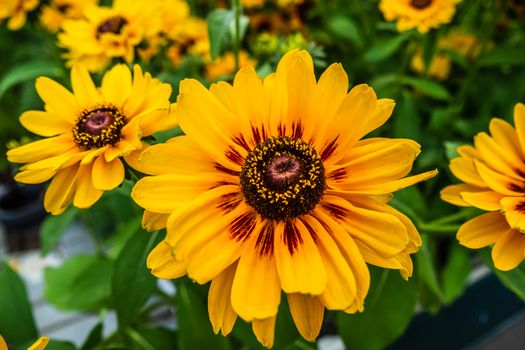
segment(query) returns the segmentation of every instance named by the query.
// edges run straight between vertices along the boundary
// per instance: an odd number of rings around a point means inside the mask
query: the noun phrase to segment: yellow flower
[[[40,337],[35,343],[28,348],[28,350],[44,350],[47,345],[49,341],[50,340],[46,337]],[[0,334],[0,350],[8,350],[7,344],[6,343],[2,336]]]
[[[132,63],[134,59],[135,49],[146,37],[154,36],[160,29],[160,22],[157,17],[157,8],[155,4],[137,0],[116,0],[111,8],[106,7],[90,6],[85,9],[85,19],[73,20],[64,20],[62,27],[63,32],[58,35],[60,45],[69,51],[63,56],[68,59],[66,64],[70,67],[76,63],[82,63],[91,71],[100,71],[110,64],[112,58],[122,58],[128,63]]]
[[[111,190],[120,185],[124,178],[124,165],[119,157],[124,157],[127,163],[132,167],[144,146],[140,138],[174,126],[173,116],[169,116],[171,87],[151,77],[148,73],[144,74],[139,66],[135,65],[133,78],[128,66],[121,64],[114,67],[103,76],[101,87],[97,89],[84,66],[75,65],[71,72],[73,93],[49,78],[41,77],[36,80],[36,89],[45,104],[45,111],[30,110],[22,114],[20,120],[23,126],[30,131],[45,138],[8,151],[7,156],[9,161],[16,163],[26,163],[15,177],[17,181],[31,184],[40,183],[52,179],[44,197],[44,205],[47,211],[53,214],[61,214],[71,203],[80,208],[87,208],[94,204],[105,191]]]
[[[208,80],[211,81],[217,80],[219,78],[224,78],[233,73],[235,69],[235,58],[234,53],[228,51],[227,53],[206,65],[205,75]],[[247,52],[241,51],[239,54],[239,68],[250,66],[255,67],[256,61],[250,58]]]
[[[0,6],[0,21],[9,18],[7,25],[8,29],[14,31],[19,30],[25,24],[27,12],[34,10],[40,2],[39,0],[3,0]]]
[[[445,201],[458,206],[472,206],[489,212],[470,220],[461,226],[457,234],[457,238],[461,244],[469,248],[477,249],[494,244],[492,251],[492,258],[496,268],[506,271],[514,268],[525,259],[525,166],[523,162],[525,158],[525,104],[518,103],[514,110],[514,120],[515,128],[505,121],[497,118],[492,119],[489,126],[490,135],[484,132],[478,133],[474,139],[474,147],[467,145],[462,146],[457,149],[460,156],[450,161],[450,169],[454,175],[465,183],[448,186],[441,191],[441,198]]]
[[[392,21],[397,20],[397,29],[400,31],[406,31],[415,28],[421,33],[426,33],[429,29],[436,28],[443,24],[450,22],[455,12],[456,4],[462,0],[381,0],[379,7],[387,21]]]
[[[64,20],[69,19],[80,19],[84,18],[84,10],[85,8],[96,4],[97,0],[52,0],[50,4],[43,7],[40,19],[41,24],[51,32],[57,32],[60,28]]]
[[[324,309],[355,312],[363,309],[370,278],[366,263],[400,270],[406,279],[412,272],[412,263],[409,255],[417,251],[421,241],[416,229],[407,217],[385,203],[391,193],[434,176],[436,170],[406,178],[421,147],[416,143],[407,139],[361,138],[384,123],[391,114],[395,103],[389,99],[377,99],[373,90],[366,85],[355,86],[348,94],[348,77],[340,64],[332,64],[316,83],[312,59],[306,51],[292,51],[282,58],[275,73],[261,81],[252,67],[245,67],[236,74],[233,85],[223,82],[212,85],[208,90],[193,78],[181,82],[176,114],[185,135],[151,147],[141,155],[143,170],[153,175],[139,180],[132,192],[133,199],[146,210],[145,227],[167,226],[167,237],[150,254],[147,265],[157,277],[171,279],[186,275],[201,284],[211,281],[208,303],[210,319],[215,332],[230,333],[238,315],[251,323],[258,340],[268,347],[272,347],[275,321],[282,290],[286,293],[292,316],[302,336],[311,341],[317,337],[322,322]]]
[[[446,79],[449,75],[451,67],[451,60],[449,56],[446,52],[441,52],[444,50],[451,50],[457,52],[457,54],[465,58],[471,59],[476,57],[479,53],[481,47],[479,42],[475,36],[471,34],[457,31],[453,31],[438,41],[437,48],[437,52],[433,57],[428,68],[428,75],[435,78],[442,80]],[[423,74],[425,70],[425,66],[422,53],[422,50],[418,50],[412,58],[411,63],[411,67],[416,73]]]
[[[241,2],[243,7],[249,9],[260,7],[264,6],[265,0],[242,0]]]
[[[204,61],[208,61],[210,58],[208,32],[207,24],[205,20],[193,17],[188,17],[175,26],[166,34],[171,43],[166,54],[174,66],[179,66],[186,55],[190,55],[199,57]]]

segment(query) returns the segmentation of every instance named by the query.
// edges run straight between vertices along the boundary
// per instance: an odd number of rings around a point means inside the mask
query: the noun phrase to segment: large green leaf
[[[210,38],[210,50],[211,58],[214,59],[220,55],[224,50],[232,46],[232,42],[235,30],[235,17],[233,11],[224,9],[216,9],[209,13],[207,18],[209,38]],[[244,16],[241,16],[240,21],[240,31],[239,40],[241,40],[245,33],[248,25],[248,17]]]
[[[136,330],[131,337],[133,339],[136,350],[142,350],[148,348],[160,350],[169,349],[177,349],[177,336],[175,332],[171,330],[165,328],[159,327],[148,328],[144,326],[139,326]]]
[[[451,98],[450,94],[447,89],[440,84],[431,80],[421,77],[417,78],[407,77],[403,77],[402,82],[407,85],[411,86],[420,92],[437,100],[448,100]]]
[[[341,15],[335,15],[328,21],[328,25],[330,29],[337,37],[348,40],[354,44],[359,48],[363,48],[364,43],[358,28],[354,21],[349,17]]]
[[[337,313],[337,323],[340,334],[347,348],[354,350],[368,350],[383,349],[399,337],[408,325],[413,313],[416,301],[416,294],[414,286],[409,282],[403,280],[398,272],[394,271],[371,268],[371,287],[365,302],[365,310],[361,313],[350,315],[341,312]]]
[[[130,237],[115,262],[113,271],[112,282],[112,292],[113,302],[116,312],[120,329],[125,329],[133,320],[138,314],[142,307],[149,298],[155,289],[156,283],[156,279],[146,267],[146,258],[156,241],[157,234],[150,234],[140,229],[140,225],[134,227],[135,234]]]
[[[394,54],[400,47],[403,42],[407,39],[407,35],[396,35],[396,36],[380,40],[373,45],[370,49],[365,52],[364,57],[366,61],[374,63],[382,61]]]
[[[177,306],[177,314],[179,337],[178,336],[180,350],[209,349],[219,350],[224,349],[231,349],[228,338],[214,334],[208,316],[206,305],[206,296],[200,296],[193,282],[185,278],[177,279],[177,292],[176,296]]]
[[[44,256],[48,254],[55,246],[71,224],[78,213],[78,211],[75,207],[71,207],[62,214],[57,216],[49,215],[47,216],[42,225],[40,231],[41,251]]]
[[[22,280],[14,270],[4,261],[0,261],[0,334],[14,347],[20,346],[37,338],[38,334],[33,317],[25,286]]]
[[[508,288],[518,295],[521,299],[525,301],[525,263],[521,263],[518,267],[509,271],[501,271],[495,268],[491,256],[490,250],[491,249],[487,248],[480,251],[480,254],[483,260],[492,270],[501,282]]]
[[[48,268],[44,270],[46,284],[44,295],[48,301],[60,309],[65,310],[73,310],[84,311],[95,310],[104,305],[108,304],[110,295],[110,285],[113,266],[112,261],[105,257],[97,255],[79,255],[67,261],[61,266],[57,268]]]
[[[460,296],[466,286],[466,282],[472,266],[470,251],[454,242],[450,246],[448,258],[441,274],[442,282],[443,295],[445,302],[450,303]]]

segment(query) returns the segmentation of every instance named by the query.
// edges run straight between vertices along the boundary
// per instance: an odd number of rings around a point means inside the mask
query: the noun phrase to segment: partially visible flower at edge
[[[390,116],[395,103],[389,99],[379,99],[368,85],[357,85],[348,94],[348,77],[339,63],[331,65],[317,82],[314,73],[312,59],[306,51],[292,51],[282,58],[275,73],[261,80],[252,67],[243,68],[236,74],[233,85],[222,82],[212,85],[209,90],[192,78],[181,82],[176,115],[185,135],[151,147],[139,156],[143,172],[153,175],[139,180],[132,192],[133,199],[145,209],[143,224],[148,229],[168,228],[166,238],[150,253],[147,264],[158,278],[173,279],[185,275],[201,284],[211,281],[208,299],[209,316],[215,332],[230,333],[238,316],[252,324],[253,331],[261,343],[270,348],[273,344],[275,322],[282,289],[286,294],[291,313],[297,327],[304,338],[313,341],[319,334],[325,308],[353,313],[362,310],[370,281],[367,263],[401,271],[405,279],[412,274],[411,254],[418,250],[421,240],[415,227],[407,217],[387,204],[392,192],[435,176],[437,170],[407,177],[420,148],[418,144],[408,139],[361,138],[384,123]]]
[[[42,11],[40,15],[40,23],[48,30],[54,33],[59,30],[64,20],[69,19],[80,19],[84,18],[84,8],[97,4],[97,0],[52,0],[49,4],[42,7]]]
[[[400,32],[409,30],[415,28],[421,33],[425,33],[451,21],[456,11],[456,5],[462,0],[381,0],[379,7],[384,16],[387,21],[396,21],[397,28]]]
[[[493,245],[492,250],[492,259],[496,268],[505,271],[513,269],[525,259],[525,111],[525,105],[519,102],[514,109],[514,127],[502,119],[493,118],[489,125],[490,135],[484,132],[478,133],[474,139],[474,146],[466,145],[456,148],[460,156],[450,161],[450,171],[464,183],[447,186],[441,192],[441,199],[456,206],[475,207],[489,212],[472,219],[463,224],[457,232],[459,243],[471,249],[477,249]]]
[[[44,336],[39,338],[36,342],[29,347],[28,350],[43,350],[48,345],[49,339]],[[7,344],[2,336],[0,334],[0,350],[8,350],[8,348]]]
[[[18,30],[22,28],[26,21],[27,13],[35,9],[39,4],[41,0],[3,0],[3,2],[0,6],[0,22],[5,19],[7,19],[7,25],[8,29],[14,31]]]
[[[52,179],[44,198],[45,209],[54,215],[62,213],[72,202],[77,208],[87,208],[94,204],[105,191],[109,191],[120,185],[124,178],[125,171],[121,156],[132,168],[141,151],[148,145],[141,142],[141,137],[150,135],[158,131],[172,128],[176,122],[172,113],[174,106],[170,106],[171,87],[151,77],[149,73],[143,74],[139,66],[135,64],[133,76],[127,66],[120,64],[115,66],[103,76],[100,89],[96,88],[86,68],[76,64],[71,71],[73,93],[49,78],[41,77],[36,80],[36,89],[45,104],[45,111],[32,110],[24,112],[20,117],[21,124],[30,131],[45,138],[7,151],[8,161],[15,163],[27,163],[20,167],[20,171],[15,177],[15,181],[31,184],[42,183]]]

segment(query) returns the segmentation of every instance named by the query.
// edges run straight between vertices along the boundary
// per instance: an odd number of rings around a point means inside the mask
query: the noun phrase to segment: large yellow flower
[[[49,341],[50,340],[46,337],[40,337],[37,341],[28,348],[28,350],[44,350],[47,345]],[[0,334],[0,350],[8,350],[8,347],[3,337]]]
[[[489,212],[472,219],[461,226],[456,237],[463,246],[476,249],[494,244],[492,251],[492,258],[497,269],[504,270],[513,269],[525,259],[525,162],[525,105],[520,103],[515,106],[514,113],[515,130],[508,122],[494,117],[489,124],[490,135],[484,132],[478,133],[474,139],[474,147],[468,145],[462,146],[457,149],[460,156],[450,161],[450,168],[453,174],[464,183],[449,186],[441,191],[441,198],[445,201],[460,206],[472,206]]]
[[[52,32],[57,32],[60,28],[64,20],[69,19],[80,19],[84,18],[84,9],[96,4],[98,0],[52,0],[49,5],[45,5],[42,9],[42,12],[40,16],[40,21],[45,28]]]
[[[331,65],[316,83],[311,56],[306,51],[292,51],[283,57],[275,73],[261,81],[252,67],[243,68],[236,74],[233,86],[221,81],[208,89],[192,78],[181,82],[177,110],[180,125],[186,135],[149,148],[140,157],[144,170],[153,175],[139,180],[132,193],[133,199],[147,210],[144,218],[145,226],[149,228],[167,226],[167,237],[149,254],[148,265],[159,278],[176,278],[185,274],[202,284],[212,280],[209,295],[209,315],[215,331],[229,334],[238,315],[251,323],[256,336],[265,346],[272,346],[274,325],[282,289],[286,294],[292,315],[301,334],[308,340],[314,340],[318,335],[325,309],[355,312],[362,309],[369,285],[368,263],[402,271],[406,279],[412,272],[412,263],[409,255],[417,251],[421,241],[415,228],[407,217],[386,204],[392,192],[434,176],[435,170],[407,178],[420,146],[411,140],[375,138],[359,140],[365,135],[383,124],[391,114],[395,102],[389,99],[377,99],[373,90],[366,85],[355,86],[348,94],[348,77],[339,63]]]
[[[8,29],[13,31],[18,30],[24,26],[26,19],[27,13],[35,9],[39,4],[41,0],[2,0],[2,3],[0,5],[0,21],[8,18],[7,25]]]
[[[63,212],[72,201],[76,207],[83,208],[89,207],[98,200],[103,193],[120,185],[124,178],[124,165],[119,157],[124,157],[131,166],[144,146],[140,138],[174,126],[173,115],[169,115],[171,87],[151,77],[148,73],[144,74],[139,66],[135,65],[133,78],[128,67],[121,64],[114,67],[103,76],[101,87],[97,89],[84,66],[75,65],[71,72],[73,93],[49,78],[41,77],[36,80],[36,89],[45,104],[45,111],[30,110],[22,114],[19,120],[27,130],[46,138],[16,148],[7,152],[8,160],[15,163],[26,163],[15,177],[17,181],[31,184],[40,183],[52,179],[44,198],[44,204],[47,211],[56,214]]]
[[[138,0],[115,0],[112,7],[106,7],[90,6],[85,9],[85,19],[71,20],[64,21],[62,27],[63,32],[58,35],[60,45],[69,50],[64,56],[67,60],[68,67],[78,62],[84,64],[91,71],[99,71],[105,68],[113,58],[122,58],[128,63],[134,62],[135,48],[142,42],[145,37],[151,37],[160,30],[161,23],[158,19],[157,2],[152,3]]]
[[[415,28],[422,33],[426,33],[429,29],[436,28],[445,23],[449,23],[454,15],[456,4],[462,0],[381,0],[379,7],[387,21],[397,21],[397,28],[400,32]]]

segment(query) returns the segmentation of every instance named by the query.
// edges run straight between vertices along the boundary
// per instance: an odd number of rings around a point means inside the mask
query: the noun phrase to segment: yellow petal
[[[80,166],[78,171],[76,183],[76,189],[73,203],[76,207],[81,208],[89,208],[102,196],[103,192],[99,189],[95,188],[92,179],[92,170],[93,166],[91,165]]]
[[[464,201],[460,195],[461,192],[480,192],[485,190],[478,187],[467,184],[457,184],[453,185],[449,185],[440,191],[440,196],[443,201],[459,206],[471,206],[470,204]]]
[[[525,235],[515,230],[511,229],[499,237],[492,250],[492,258],[497,269],[504,271],[508,271],[518,266],[525,258]]]
[[[152,274],[161,279],[174,279],[183,276],[186,271],[184,262],[176,259],[173,252],[173,248],[166,241],[162,241],[149,253],[147,260],[147,267],[152,270]]]
[[[519,159],[523,159],[524,157],[517,135],[516,130],[507,122],[501,119],[497,118],[493,118],[490,122],[489,127],[490,132],[495,142],[499,144],[502,148],[512,153],[513,157]]]
[[[327,283],[327,272],[324,265],[317,247],[313,240],[312,235],[315,231],[310,232],[308,228],[299,220],[292,221],[280,222],[277,224],[274,244],[275,250],[275,259],[279,276],[283,290],[287,293],[297,293],[317,295],[321,294],[325,290]]]
[[[503,195],[497,192],[493,191],[489,191],[467,192],[460,192],[460,195],[463,201],[475,207],[479,208],[483,210],[492,211],[498,210],[501,208],[500,201],[503,197]]]
[[[38,77],[35,85],[38,93],[46,105],[46,110],[61,117],[65,120],[74,123],[81,109],[81,107],[73,94],[61,85],[54,81],[46,77]]]
[[[503,213],[504,213],[506,221],[507,221],[511,228],[518,230],[525,233],[525,197],[506,197],[500,200]]]
[[[49,341],[50,340],[46,337],[45,336],[41,337],[32,345],[27,349],[29,350],[43,350],[47,345]]]
[[[7,345],[3,337],[0,334],[0,350],[8,350]]]
[[[7,152],[7,157],[10,162],[17,163],[24,163],[33,162],[65,153],[72,149],[77,148],[70,135],[62,135],[60,136],[47,138],[29,143],[13,149]]]
[[[252,324],[252,328],[255,335],[257,339],[261,344],[267,348],[273,348],[276,316],[268,318],[264,319],[257,319],[253,320]]]
[[[125,172],[124,167],[120,159],[116,158],[110,162],[106,162],[105,158],[99,155],[93,163],[92,180],[94,187],[100,190],[108,191],[113,189],[121,184],[124,179]]]
[[[495,171],[518,180],[523,180],[523,177],[518,174],[523,166],[523,161],[512,153],[511,150],[502,147],[489,136],[485,133],[481,131],[474,139],[476,148],[487,166]]]
[[[232,306],[236,313],[246,321],[250,321],[256,319],[263,319],[275,316],[277,313],[281,295],[281,287],[275,261],[273,255],[261,254],[256,247],[257,240],[254,236],[244,248],[239,261],[232,287],[231,300]]]
[[[504,195],[514,196],[518,196],[522,194],[522,190],[520,185],[521,181],[511,178],[506,175],[497,172],[491,169],[484,163],[475,159],[475,166],[478,171],[480,176],[487,185],[491,189]]]
[[[149,231],[161,230],[162,229],[166,227],[169,214],[165,214],[150,212],[152,211],[145,210],[143,215],[142,222],[142,227]]]
[[[237,264],[233,264],[212,280],[209,291],[208,298],[208,309],[209,317],[213,327],[214,332],[216,335],[220,331],[225,336],[229,334],[233,328],[237,318],[237,315],[231,305],[231,290],[236,269]]]
[[[38,135],[47,137],[67,133],[71,133],[73,125],[70,122],[48,112],[42,111],[31,110],[23,113],[20,117],[20,123],[28,130]]]
[[[484,188],[488,187],[487,185],[480,176],[477,168],[475,167],[474,162],[475,160],[471,158],[465,158],[459,157],[451,160],[450,165],[450,169],[453,174],[459,179],[464,182],[471,185]]]
[[[356,185],[351,189],[345,191],[346,193],[353,194],[380,195],[391,193],[397,191],[415,184],[419,182],[425,181],[437,175],[438,173],[437,169],[419,174],[395,180],[384,182],[384,183]]]
[[[286,294],[291,314],[295,324],[300,334],[307,340],[311,342],[315,341],[315,340],[319,334],[322,324],[324,315],[324,307],[317,297],[295,293]]]
[[[514,111],[514,123],[516,132],[519,142],[520,143],[522,152],[525,153],[525,105],[521,103],[517,103],[515,106]]]
[[[37,184],[42,183],[47,181],[51,178],[56,174],[57,170],[52,168],[44,168],[46,169],[29,170],[25,170],[20,172],[15,175],[15,180],[22,183],[29,184]]]
[[[131,91],[132,81],[131,73],[128,67],[123,64],[118,64],[105,74],[102,80],[101,89],[102,94],[105,100],[115,105],[117,108],[122,109],[130,95]]]
[[[76,64],[72,67],[71,74],[71,81],[73,89],[74,94],[77,99],[80,106],[84,108],[93,106],[100,102],[100,97],[98,92],[87,70],[83,65]]]
[[[500,236],[510,229],[510,228],[503,215],[499,212],[492,212],[483,214],[472,219],[463,224],[459,229],[456,236],[460,244],[472,249],[476,249],[484,247],[494,243]]]
[[[44,196],[44,206],[47,211],[54,215],[57,215],[63,212],[69,205],[73,199],[73,197],[75,190],[75,185],[78,167],[76,166],[72,166],[60,170],[53,178]]]

